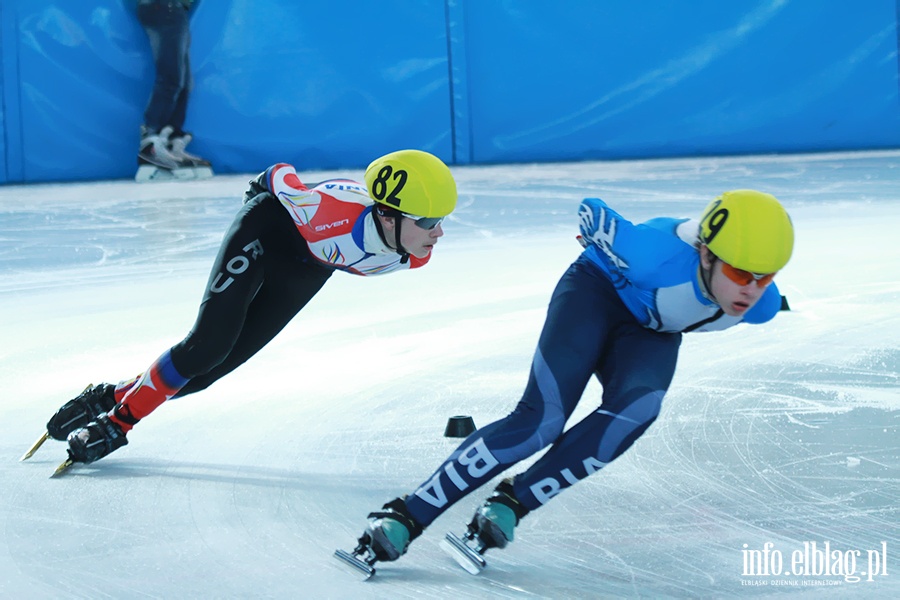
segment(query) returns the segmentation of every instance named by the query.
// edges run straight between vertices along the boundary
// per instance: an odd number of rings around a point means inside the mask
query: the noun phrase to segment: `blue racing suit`
[[[564,274],[553,293],[522,398],[511,414],[472,433],[424,483],[405,499],[409,512],[424,528],[456,501],[513,465],[552,444],[546,454],[512,481],[515,496],[528,511],[539,507],[561,491],[605,466],[628,449],[656,418],[674,374],[682,332],[720,330],[741,322],[762,323],[771,320],[782,305],[777,286],[770,284],[758,302],[741,317],[729,317],[704,294],[700,277],[698,222],[685,219],[659,218],[635,226],[597,198],[584,199],[579,209],[581,236],[586,249]],[[602,386],[602,403],[594,412],[564,432],[564,427],[580,399],[591,375],[596,375]]]

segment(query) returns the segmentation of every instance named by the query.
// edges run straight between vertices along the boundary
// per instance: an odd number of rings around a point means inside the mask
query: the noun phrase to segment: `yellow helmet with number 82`
[[[448,167],[438,158],[430,153],[418,150],[401,150],[384,155],[372,162],[367,168],[365,174],[365,182],[370,196],[376,203],[407,215],[430,218],[441,218],[450,214],[456,206],[457,192],[455,181]]]

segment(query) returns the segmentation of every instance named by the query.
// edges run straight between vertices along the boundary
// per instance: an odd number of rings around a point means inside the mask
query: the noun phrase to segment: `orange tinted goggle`
[[[738,285],[745,286],[756,280],[758,287],[764,287],[771,283],[775,276],[775,273],[765,274],[757,274],[744,270],[736,268],[722,261],[722,270],[723,274]]]

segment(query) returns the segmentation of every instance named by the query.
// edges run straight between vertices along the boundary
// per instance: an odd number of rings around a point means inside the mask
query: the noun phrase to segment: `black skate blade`
[[[445,537],[440,543],[440,547],[464,569],[472,575],[478,575],[488,565],[479,551],[468,545],[465,541],[454,534],[448,532]]]
[[[20,459],[20,461],[24,461],[30,458],[42,445],[49,437],[49,432],[45,431],[43,434],[30,448]]]
[[[57,467],[53,474],[50,477],[52,478],[57,477],[65,473],[70,467],[74,465],[75,461],[70,457],[69,457]]]
[[[358,555],[349,553],[343,550],[339,549],[335,551],[334,556],[341,561],[342,565],[349,567],[352,572],[363,575],[363,579],[367,580],[375,574],[375,568],[369,563],[361,559]]]

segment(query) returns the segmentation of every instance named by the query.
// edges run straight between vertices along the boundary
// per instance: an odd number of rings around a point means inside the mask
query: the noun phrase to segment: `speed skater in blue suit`
[[[761,324],[770,321],[781,308],[781,296],[772,279],[789,262],[794,242],[793,224],[783,206],[773,195],[753,190],[736,190],[724,193],[709,204],[698,219],[657,218],[636,225],[597,198],[586,198],[579,207],[580,238],[586,249],[564,274],[553,293],[522,398],[509,415],[474,432],[429,476],[409,494],[394,499],[369,516],[369,524],[359,541],[375,560],[394,560],[406,552],[410,542],[452,505],[514,465],[550,446],[546,453],[529,468],[503,480],[475,512],[466,536],[477,542],[479,551],[508,545],[520,520],[581,480],[598,471],[624,453],[653,424],[674,375],[682,333],[722,330],[742,323]],[[584,419],[565,429],[592,375],[602,385],[602,403]]]

